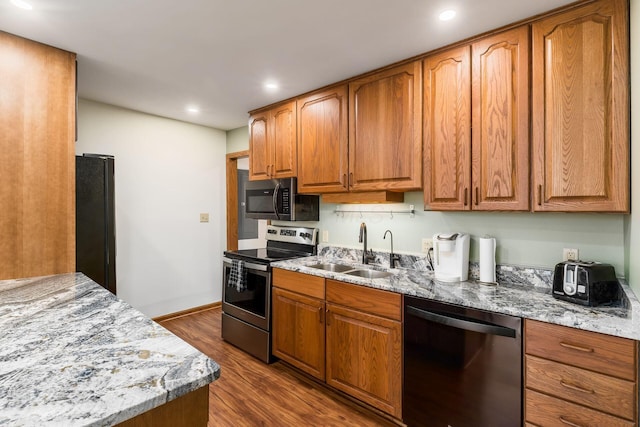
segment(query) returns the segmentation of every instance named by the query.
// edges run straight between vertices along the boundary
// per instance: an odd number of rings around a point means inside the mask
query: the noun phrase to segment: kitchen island
[[[187,416],[206,422],[208,411],[208,384],[220,376],[220,368],[215,362],[80,273],[0,281],[0,425],[25,426],[59,425],[70,426],[109,426],[155,413],[160,413],[162,408],[171,406],[172,417],[185,408],[189,408]]]

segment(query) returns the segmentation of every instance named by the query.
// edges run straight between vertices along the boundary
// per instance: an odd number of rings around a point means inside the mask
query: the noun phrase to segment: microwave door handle
[[[278,195],[280,188],[280,183],[278,183],[275,188],[274,190],[273,197],[273,206],[274,212],[276,216],[276,219],[280,220],[278,209]]]
[[[477,322],[472,319],[466,319],[451,317],[424,310],[411,306],[406,306],[406,313],[420,318],[447,326],[476,332],[486,334],[497,335],[514,338],[516,337],[516,332],[514,329],[498,325]]]

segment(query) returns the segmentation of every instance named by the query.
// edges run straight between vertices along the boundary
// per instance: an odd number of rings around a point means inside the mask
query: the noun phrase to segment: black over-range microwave
[[[253,181],[247,183],[245,191],[245,212],[247,218],[290,221],[319,221],[319,195],[303,195],[297,194],[297,178],[288,178],[280,179]]]

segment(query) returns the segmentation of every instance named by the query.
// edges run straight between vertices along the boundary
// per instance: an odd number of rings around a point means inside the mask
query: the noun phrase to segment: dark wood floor
[[[185,316],[160,322],[165,327],[216,361],[221,367],[221,377],[210,385],[209,426],[388,426],[393,425],[369,411],[349,402],[344,398],[308,379],[282,362],[267,365],[222,340],[221,335],[221,308],[215,308]]]

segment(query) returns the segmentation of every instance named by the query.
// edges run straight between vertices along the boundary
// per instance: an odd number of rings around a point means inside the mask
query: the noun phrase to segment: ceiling
[[[78,88],[80,97],[157,115],[227,130],[247,125],[248,111],[448,44],[572,2],[565,0],[211,0],[26,0],[34,7],[30,11],[17,8],[8,0],[0,0],[0,30],[78,53]],[[449,8],[457,10],[457,17],[447,22],[438,21],[439,12]],[[262,86],[269,79],[280,84],[279,90],[266,91]],[[201,111],[196,115],[186,111],[187,105],[197,105]]]

